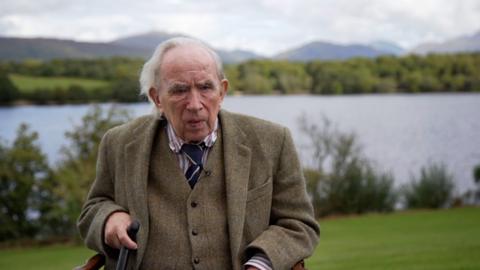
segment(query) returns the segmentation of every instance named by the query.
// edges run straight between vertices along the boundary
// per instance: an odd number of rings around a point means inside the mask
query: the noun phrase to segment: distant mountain
[[[47,60],[57,58],[86,58],[107,57],[118,56],[143,57],[149,53],[147,50],[127,47],[106,43],[80,42],[69,40],[42,38],[14,38],[0,37],[0,59],[9,60],[17,60],[34,59]]]
[[[20,60],[31,59],[48,60],[58,58],[90,58],[120,56],[146,58],[150,57],[157,45],[164,41],[173,37],[186,36],[181,34],[173,34],[161,32],[150,32],[146,33],[122,38],[109,42],[100,43],[92,42],[82,42],[70,40],[43,38],[26,38],[0,37],[0,60]],[[222,59],[226,63],[236,63],[255,58],[262,58],[260,56],[248,51],[240,50],[227,51],[227,50],[216,49]]]
[[[376,41],[371,43],[370,42],[369,46],[377,50],[390,53],[396,55],[401,55],[405,53],[406,51],[405,49],[401,47],[394,43],[386,41]]]
[[[218,54],[224,63],[238,63],[247,61],[253,59],[257,59],[266,58],[264,57],[249,51],[243,50],[230,50],[215,49],[215,50]]]
[[[136,35],[118,39],[110,43],[114,44],[130,47],[140,48],[149,50],[151,53],[155,49],[157,45],[164,41],[174,37],[188,37],[187,35],[179,34],[173,34],[162,32],[158,32],[154,31],[143,34]],[[231,51],[219,49],[215,49],[221,58],[225,63],[237,63],[245,61],[251,59],[260,58],[262,57],[250,51],[240,50],[233,50]]]
[[[93,58],[119,56],[148,58],[158,44],[170,38],[180,36],[187,36],[182,34],[161,32],[156,31],[124,37],[108,42],[82,42],[70,40],[47,38],[28,38],[0,37],[0,60],[17,60],[34,59],[47,60],[57,58]],[[296,61],[327,60],[341,60],[356,57],[364,57],[371,58],[383,55],[401,55],[406,53],[404,49],[391,42],[379,41],[367,45],[353,44],[342,45],[318,41],[309,43],[294,49],[288,50],[273,57],[273,59]],[[460,37],[440,43],[422,44],[407,52],[416,54],[439,53],[447,53],[480,51],[480,31],[473,35]],[[250,51],[240,50],[227,50],[215,48],[225,63],[238,63],[253,59],[266,58]]]
[[[171,38],[176,37],[182,36],[186,37],[186,35],[169,33],[163,32],[154,31],[145,33],[142,34],[134,35],[117,39],[109,43],[112,44],[117,45],[134,48],[148,49],[151,52],[162,42]]]
[[[448,53],[467,52],[471,52],[480,51],[480,31],[470,36],[463,36],[449,40],[439,43],[424,43],[417,46],[412,49],[409,53],[419,54],[421,55],[431,53]]]
[[[386,51],[382,51],[369,46],[356,44],[348,45],[341,45],[325,42],[320,42],[312,42],[295,49],[289,50],[274,57],[278,59],[294,61],[328,60],[337,60],[346,59],[354,57],[366,57],[371,58],[387,54],[393,54]]]

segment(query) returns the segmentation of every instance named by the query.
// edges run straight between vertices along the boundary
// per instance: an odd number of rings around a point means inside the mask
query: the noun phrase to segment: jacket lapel
[[[126,144],[125,149],[125,188],[127,195],[128,204],[130,208],[129,210],[132,217],[138,219],[141,225],[139,233],[137,237],[139,242],[145,244],[139,245],[137,252],[137,265],[135,269],[137,269],[141,261],[145,251],[149,230],[148,207],[147,195],[148,173],[150,161],[151,150],[158,125],[159,120],[152,116],[136,128],[132,130],[132,141]]]
[[[251,149],[246,143],[247,142],[245,133],[242,131],[233,118],[228,112],[220,111],[220,119],[222,127],[222,137],[224,150],[225,164],[226,197],[227,205],[227,216],[229,232],[230,247],[233,261],[237,261],[243,250],[239,250],[243,236],[243,231],[245,216],[247,192],[250,169]]]

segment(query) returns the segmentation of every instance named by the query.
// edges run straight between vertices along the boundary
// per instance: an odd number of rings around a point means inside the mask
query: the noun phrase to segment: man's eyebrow
[[[189,87],[188,84],[180,83],[176,83],[178,82],[170,84],[167,88],[168,91],[175,90],[180,90],[187,89]]]
[[[207,80],[201,81],[195,84],[198,85],[204,85],[213,86],[214,84],[214,82],[212,80],[208,79]]]

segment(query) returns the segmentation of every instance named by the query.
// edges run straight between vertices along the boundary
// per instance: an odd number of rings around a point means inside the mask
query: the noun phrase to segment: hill
[[[151,52],[145,49],[128,47],[117,44],[105,43],[83,42],[68,40],[44,38],[20,38],[0,37],[0,59],[7,60],[20,60],[31,59],[48,60],[56,58],[92,58],[117,56],[140,57],[144,57]]]
[[[354,44],[348,45],[342,45],[326,42],[316,41],[318,42],[312,42],[294,49],[278,54],[275,59],[294,61],[310,61],[315,59],[318,60],[341,60],[356,57],[362,57],[373,58],[381,55],[394,54],[390,52],[379,50],[367,45]]]
[[[83,58],[93,58],[118,56],[148,58],[152,53],[158,44],[170,38],[180,36],[186,36],[181,34],[172,34],[161,32],[149,32],[147,33],[125,37],[109,42],[81,42],[72,40],[68,40],[47,38],[28,38],[0,37],[0,60],[11,60],[20,61],[29,59],[48,60],[54,59]],[[216,49],[224,62],[229,63],[236,63],[256,58],[262,57],[252,52],[241,50],[227,51],[229,50]]]
[[[164,41],[174,37],[184,36],[186,35],[170,33],[155,31],[145,33],[136,35],[134,35],[120,38],[110,42],[110,44],[133,48],[142,49],[150,51],[150,53],[155,49],[158,44]]]
[[[462,36],[457,38],[451,39],[444,42],[436,43],[424,43],[417,46],[412,49],[410,53],[418,54],[439,53],[447,53],[470,52],[475,52],[480,51],[480,31],[472,35]]]
[[[58,58],[93,58],[119,56],[148,58],[158,44],[172,37],[186,35],[179,33],[172,33],[153,31],[145,33],[123,37],[109,42],[83,42],[70,40],[47,38],[30,38],[0,37],[0,60],[18,60],[33,59],[48,60]],[[342,60],[357,57],[372,58],[382,55],[404,55],[407,51],[393,42],[378,41],[367,44],[338,44],[322,41],[315,41],[286,51],[276,55],[272,59],[296,61],[329,60]],[[470,36],[463,36],[440,43],[426,43],[422,44],[407,52],[416,54],[441,53],[473,52],[480,51],[480,31]],[[263,59],[267,57],[246,50],[225,50],[221,48],[215,48],[225,63],[238,63],[253,59]]]

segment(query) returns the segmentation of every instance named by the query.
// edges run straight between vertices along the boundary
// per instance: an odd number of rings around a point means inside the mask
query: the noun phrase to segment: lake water
[[[457,192],[463,192],[473,187],[472,169],[476,164],[480,164],[480,94],[422,94],[420,95],[371,95],[349,96],[249,96],[227,97],[223,105],[225,109],[255,116],[273,121],[289,127],[292,132],[295,142],[302,153],[302,160],[306,165],[310,162],[304,150],[306,139],[300,131],[297,123],[300,116],[305,113],[310,120],[320,120],[323,114],[329,119],[342,131],[356,133],[366,156],[373,160],[377,169],[393,172],[397,185],[407,182],[413,174],[418,176],[420,167],[432,162],[444,162],[455,177]],[[60,156],[58,151],[66,142],[64,132],[71,129],[74,124],[79,124],[81,118],[88,109],[89,105],[66,105],[64,106],[36,106],[0,107],[0,137],[10,142],[15,138],[15,130],[22,121],[30,124],[32,129],[39,132],[39,142],[53,165]],[[121,105],[130,110],[137,116],[150,113],[151,109],[148,103]]]

